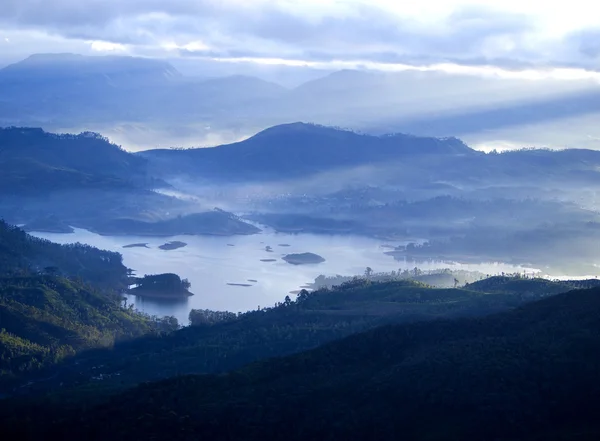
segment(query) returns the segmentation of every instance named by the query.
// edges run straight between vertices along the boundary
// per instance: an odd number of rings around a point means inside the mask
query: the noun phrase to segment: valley
[[[546,69],[533,80],[522,72],[483,74],[412,65],[398,71],[365,67],[320,70],[313,66],[287,66],[290,78],[280,85],[273,66],[255,67],[241,76],[242,66],[224,68],[217,53],[203,67],[237,73],[189,76],[177,69],[198,61],[186,46],[163,42],[180,55],[170,60],[146,56],[36,54],[0,69],[0,432],[9,440],[84,439],[386,440],[594,440],[598,438],[600,317],[600,156],[595,120],[599,110],[597,74],[562,78],[563,70]],[[311,33],[278,11],[278,27],[257,26],[267,33],[289,25],[291,34]]]

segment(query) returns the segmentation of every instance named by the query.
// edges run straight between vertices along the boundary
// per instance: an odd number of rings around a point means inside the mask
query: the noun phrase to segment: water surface
[[[286,295],[313,281],[319,275],[352,275],[363,274],[367,266],[378,272],[411,269],[417,266],[424,270],[440,268],[455,268],[491,274],[520,271],[524,268],[499,263],[459,264],[436,261],[416,262],[410,261],[396,261],[393,257],[383,254],[387,250],[381,240],[357,236],[333,236],[306,234],[280,234],[267,230],[258,235],[229,237],[207,236],[179,236],[164,238],[129,236],[101,236],[82,229],[76,229],[73,234],[39,233],[32,234],[59,243],[81,242],[102,249],[120,252],[123,256],[125,265],[135,270],[138,275],[172,272],[190,280],[194,296],[178,301],[151,299],[127,296],[137,309],[152,315],[173,315],[183,324],[187,324],[189,311],[193,309],[227,310],[237,312],[269,306],[284,300]],[[309,265],[292,265],[280,260],[285,254],[311,252],[320,255],[326,259],[324,263]],[[159,249],[160,245],[172,241],[179,241],[187,243],[186,247],[168,251]],[[137,243],[147,243],[148,248],[123,248],[123,246]],[[406,243],[386,241],[386,245],[400,245]],[[266,246],[272,246],[273,252],[264,251]],[[265,262],[260,259],[276,259],[275,262]]]

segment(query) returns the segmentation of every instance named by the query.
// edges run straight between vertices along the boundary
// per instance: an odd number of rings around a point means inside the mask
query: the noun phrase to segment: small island
[[[266,246],[265,249],[265,251],[269,252],[273,252],[273,250],[271,246]]]
[[[290,244],[283,243],[281,244],[277,244],[281,247],[288,247],[292,246]]]
[[[278,260],[276,259],[260,259],[261,262],[275,262]]]
[[[313,253],[300,253],[298,254],[289,254],[281,258],[288,263],[295,265],[312,264],[316,264],[321,263],[326,261],[323,257]]]
[[[187,243],[178,241],[171,241],[173,242],[168,242],[158,247],[162,250],[173,250],[181,248],[187,246]]]
[[[154,275],[144,275],[144,277],[132,279],[136,287],[128,289],[127,293],[142,297],[166,299],[177,299],[186,298],[193,295],[189,290],[191,283],[186,279],[181,279],[177,274],[169,273]]]
[[[258,281],[259,280],[253,279],[247,279],[248,282],[257,283]]]
[[[149,248],[147,243],[136,243],[132,244],[124,245],[123,248]]]
[[[239,283],[228,283],[226,284],[230,286],[245,287],[249,287],[253,286],[251,284]]]

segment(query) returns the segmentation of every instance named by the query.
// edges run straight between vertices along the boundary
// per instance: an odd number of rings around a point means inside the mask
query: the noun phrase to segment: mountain
[[[212,119],[223,111],[235,111],[238,106],[249,105],[259,99],[269,99],[279,96],[286,89],[273,83],[251,77],[237,76],[213,79],[201,79],[185,78],[169,63],[156,59],[116,56],[86,56],[71,54],[36,54],[22,61],[0,69],[0,123],[7,125],[42,125],[46,127],[75,127],[138,121],[147,122],[168,121]]]
[[[552,124],[574,122],[581,125],[577,132],[587,132],[597,110],[598,87],[592,80],[516,79],[439,71],[410,69],[398,72],[367,70],[342,70],[315,78],[320,73],[307,70],[308,81],[293,88],[287,88],[268,80],[276,78],[258,68],[215,68],[199,61],[197,68],[190,68],[190,60],[176,64],[197,76],[184,76],[167,61],[148,58],[116,56],[86,56],[71,54],[37,54],[0,70],[0,125],[39,126],[52,131],[72,131],[91,130],[116,136],[138,149],[161,146],[211,144],[240,139],[271,126],[292,121],[308,121],[324,125],[348,127],[374,134],[400,132],[424,136],[458,136],[471,142],[510,140],[515,144],[562,146],[577,140],[580,146],[596,145],[587,135],[564,135],[554,140],[550,134],[531,131],[532,123],[552,130]],[[521,140],[505,131],[512,126],[527,133]],[[495,131],[503,130],[499,138]]]
[[[183,376],[143,385],[120,394],[100,405],[59,411],[56,406],[37,412],[33,420],[14,407],[4,425],[11,435],[34,440],[39,434],[97,439],[141,439],[150,436],[181,440],[215,437],[221,439],[265,440],[276,439],[301,440],[311,439],[392,440],[401,437],[414,440],[480,439],[485,440],[594,440],[600,435],[597,413],[600,409],[600,358],[597,353],[600,331],[600,288],[564,293],[523,306],[515,310],[483,318],[433,321],[382,327],[293,356],[262,361],[225,375],[211,376]]]
[[[151,185],[146,170],[147,165],[144,159],[126,152],[100,135],[88,132],[77,135],[57,135],[35,128],[9,127],[0,130],[0,193],[44,195],[51,191],[88,188],[115,189]]]
[[[387,164],[391,162],[408,161],[411,156],[430,155],[444,156],[477,154],[456,138],[439,139],[397,134],[378,137],[335,128],[303,123],[282,124],[267,129],[244,141],[219,147],[181,150],[148,150],[138,154],[149,160],[153,170],[158,173],[160,169],[169,176],[183,173],[202,179],[229,180],[258,180],[294,178],[324,171],[354,167]]]
[[[64,53],[66,54],[36,54],[29,57],[24,60],[8,66],[0,70],[0,82],[11,82],[14,87],[35,83],[41,86],[51,84],[52,81],[73,83],[84,82],[96,82],[114,87],[123,86],[146,86],[163,83],[170,78],[177,78],[182,75],[172,66],[166,62],[154,59],[122,56],[105,56],[97,57]]]

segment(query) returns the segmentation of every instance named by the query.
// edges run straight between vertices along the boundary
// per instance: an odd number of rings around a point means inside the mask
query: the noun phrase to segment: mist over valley
[[[600,330],[600,100],[597,33],[588,5],[554,6],[507,2],[496,5],[427,1],[408,5],[380,0],[369,2],[245,2],[79,2],[57,0],[43,13],[35,2],[9,0],[0,17],[0,430],[9,440],[72,439],[396,440],[594,440],[599,438]]]

